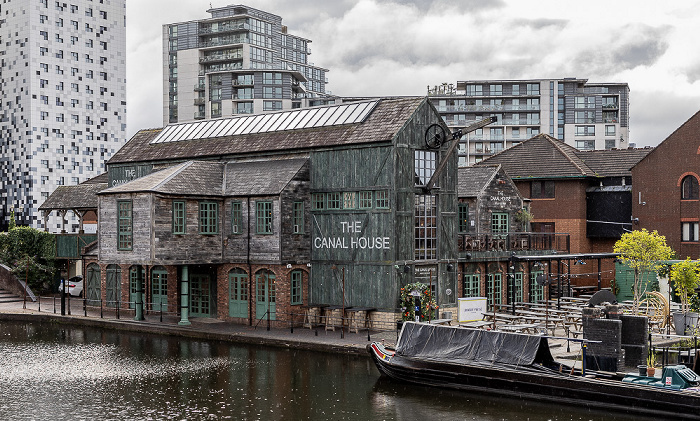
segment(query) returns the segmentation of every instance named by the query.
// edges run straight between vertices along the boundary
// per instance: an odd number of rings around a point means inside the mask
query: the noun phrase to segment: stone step
[[[23,298],[10,292],[9,291],[0,289],[0,303],[21,302],[23,301]]]

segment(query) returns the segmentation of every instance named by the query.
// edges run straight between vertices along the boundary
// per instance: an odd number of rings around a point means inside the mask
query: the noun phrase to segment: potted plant
[[[647,365],[646,372],[648,377],[653,377],[655,374],[656,358],[656,354],[652,351],[650,351],[647,358]]]
[[[677,335],[684,335],[688,329],[694,329],[698,321],[698,312],[690,312],[690,304],[692,297],[695,293],[695,289],[700,285],[700,269],[698,262],[692,261],[689,257],[687,259],[673,265],[670,271],[670,281],[673,282],[673,287],[675,295],[679,297],[681,301],[681,311],[673,314],[674,324]]]

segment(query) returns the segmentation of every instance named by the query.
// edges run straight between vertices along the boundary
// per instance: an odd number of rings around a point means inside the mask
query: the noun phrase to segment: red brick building
[[[637,149],[581,151],[545,134],[541,134],[490,157],[476,165],[500,164],[515,183],[523,197],[530,200],[530,209],[533,216],[531,227],[533,232],[569,233],[571,253],[600,253],[611,252],[614,244],[625,230],[632,230],[632,176],[630,168],[649,153],[651,149]],[[581,275],[574,284],[590,284],[585,275],[597,278],[598,269],[580,266],[575,270],[572,266],[571,271]],[[612,262],[604,262],[602,270],[605,287],[614,275]]]
[[[696,259],[700,258],[700,244],[698,236],[698,226],[700,218],[700,201],[698,185],[700,178],[700,111],[682,125],[632,168],[632,176],[634,181],[632,211],[632,216],[640,222],[634,227],[657,231],[666,237],[667,243],[677,254],[678,258],[683,259],[689,257]]]

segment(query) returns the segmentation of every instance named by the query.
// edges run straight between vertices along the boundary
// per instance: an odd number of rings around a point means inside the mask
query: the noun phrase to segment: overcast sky
[[[628,83],[630,88],[630,141],[638,146],[657,145],[695,113],[700,107],[700,41],[697,27],[700,20],[700,1],[596,0],[577,2],[566,0],[251,0],[244,4],[281,16],[290,33],[312,40],[310,62],[330,70],[328,89],[339,96],[425,95],[427,86],[473,79],[528,79],[578,77],[594,82]],[[162,127],[162,24],[209,18],[208,9],[237,3],[223,0],[127,0],[127,99],[128,137],[143,128]]]

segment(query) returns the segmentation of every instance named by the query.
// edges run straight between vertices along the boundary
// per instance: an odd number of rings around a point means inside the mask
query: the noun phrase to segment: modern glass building
[[[489,116],[496,116],[499,122],[471,133],[463,138],[459,150],[459,163],[463,166],[478,162],[491,155],[541,133],[547,134],[581,150],[593,150],[629,147],[629,86],[625,83],[589,83],[587,79],[564,78],[559,79],[507,80],[478,80],[458,81],[455,85],[446,83],[428,89],[428,94],[445,121],[453,131]]]
[[[230,5],[225,7],[208,9],[212,18],[164,25],[163,30],[163,107],[164,124],[244,114],[249,114],[333,103],[326,90],[328,70],[314,65],[309,61],[311,41],[288,33],[279,16],[242,5]]]

